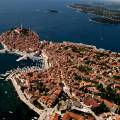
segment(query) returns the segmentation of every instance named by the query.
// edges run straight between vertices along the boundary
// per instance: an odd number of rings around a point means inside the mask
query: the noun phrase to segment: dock
[[[19,62],[20,61],[28,58],[34,60],[32,61],[38,60],[42,60],[42,57],[40,56],[35,56],[36,53],[32,52],[34,53],[23,53],[22,52],[21,57],[20,57],[15,61]]]
[[[21,57],[16,60],[18,62],[24,59],[27,59],[27,55],[25,55]]]

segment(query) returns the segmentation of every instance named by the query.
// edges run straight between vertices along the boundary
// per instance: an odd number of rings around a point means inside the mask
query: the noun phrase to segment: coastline
[[[22,101],[31,109],[36,112],[36,113],[40,115],[43,111],[39,109],[32,104],[31,105],[30,101],[28,101],[25,97],[24,93],[22,91],[20,86],[18,85],[17,84],[17,83],[13,76],[15,73],[11,73],[13,74],[9,74],[11,75],[6,78],[9,79],[10,79],[18,95],[21,100]]]
[[[1,51],[0,49],[0,53],[3,53],[8,52],[10,54],[14,54],[20,56],[16,61],[20,61],[20,60],[28,58],[32,59],[37,53],[38,51],[30,53],[24,52],[26,51],[22,52],[20,51],[15,49],[12,51],[10,51],[6,45],[2,42],[0,43],[3,45],[3,49]],[[107,50],[103,48],[98,48],[94,45],[82,43],[75,43],[67,41],[68,42],[64,41],[61,43],[59,44],[69,44],[78,45],[82,45],[84,47],[90,47],[98,51],[105,51],[109,52],[110,51],[114,54],[117,54],[115,53],[120,54],[120,52],[113,51],[109,50]],[[48,61],[48,58],[45,54],[43,50],[41,52],[41,56],[39,57],[42,57],[45,63],[46,67],[47,69],[49,65],[47,59]],[[93,20],[89,19],[90,21],[98,23],[95,21],[91,21]],[[49,41],[50,44],[53,44],[53,42]],[[43,40],[42,42],[44,42]]]
[[[88,79],[87,77],[91,77],[93,82],[98,85],[101,83],[92,77],[96,77],[96,70],[99,69],[98,73],[102,74],[101,68],[93,66],[93,69],[88,63],[88,67],[85,62],[86,58],[91,60],[90,56],[92,56],[93,64],[95,64],[101,67],[98,61],[101,60],[101,66],[103,64],[106,68],[106,65],[110,70],[111,66],[110,67],[105,64],[101,59],[105,59],[105,60],[110,61],[110,65],[114,63],[113,59],[114,60],[117,61],[120,54],[120,53],[114,52],[100,48],[98,49],[93,45],[89,45],[81,43],[64,42],[62,43],[53,43],[47,42],[47,44],[45,44],[45,40],[42,45],[43,45],[42,49],[37,50],[39,51],[31,52],[27,53],[27,51],[21,52],[18,50],[14,49],[10,51],[10,49],[9,51],[6,45],[5,45],[4,49],[7,49],[8,53],[20,55],[21,57],[16,60],[17,61],[28,58],[32,59],[43,60],[44,66],[42,70],[38,67],[34,67],[29,68],[29,66],[25,71],[21,69],[15,70],[11,72],[7,78],[11,80],[13,85],[14,86],[19,97],[28,107],[34,111],[40,116],[38,120],[48,120],[50,115],[51,115],[55,112],[62,117],[63,117],[61,111],[52,106],[60,96],[59,96],[61,92],[62,92],[66,93],[70,100],[70,101],[75,102],[71,100],[73,99],[81,105],[82,109],[70,102],[71,106],[71,110],[74,110],[81,111],[88,114],[88,113],[97,120],[101,120],[99,116],[92,110],[92,106],[90,105],[86,105],[83,101],[90,95],[92,95],[92,99],[94,99],[92,94],[87,93],[87,94],[82,91],[82,89],[78,91],[78,87],[77,86],[80,82],[82,87],[89,85],[93,86],[92,85],[91,78]],[[33,91],[29,89],[33,86],[34,90],[32,94],[32,95],[36,92],[37,96],[38,95],[36,100],[43,106],[44,110],[37,108],[34,104],[30,102],[31,98],[28,98],[26,94],[30,95],[28,94]],[[73,63],[76,73],[74,74],[76,74],[78,78],[74,78],[78,81],[70,81],[72,76],[71,76],[74,72],[75,71],[70,68]],[[53,91],[54,92],[49,92],[52,94],[47,93],[49,90],[46,92],[46,88],[43,87],[46,85],[51,86],[53,87],[49,89]],[[21,84],[22,83],[25,88],[22,92],[22,85],[21,85],[17,83],[17,78]],[[103,102],[102,98],[95,104],[99,105]],[[79,95],[83,94],[83,98],[79,99],[77,95],[78,93]],[[78,71],[83,75],[86,77],[82,78],[80,75],[79,77]],[[87,73],[85,73],[83,72],[90,71],[92,72],[92,76],[90,76],[88,72]],[[41,91],[38,91],[42,89],[44,91],[44,95]],[[54,91],[54,86],[56,87],[57,85],[57,89]],[[79,79],[83,79],[82,82],[81,81],[79,82]],[[28,93],[24,91],[28,89]],[[39,82],[35,85],[34,82]],[[40,69],[41,73],[39,75],[39,71]],[[72,57],[73,61],[70,61]],[[35,86],[38,84],[40,86]],[[47,102],[45,101],[46,99],[47,97]],[[116,70],[114,73],[116,74]],[[104,77],[104,75],[101,76]],[[86,61],[89,62],[91,61]]]
[[[22,93],[21,87],[22,86],[18,85],[14,77],[16,76],[16,73],[22,71],[22,69],[17,69],[19,70],[15,70],[10,73],[7,77],[6,80],[11,80],[12,84],[14,87],[21,101],[26,104],[29,108],[38,114],[39,116],[37,120],[48,120],[49,119],[49,115],[53,113],[52,112],[56,110],[56,107],[52,108],[46,108],[46,106],[44,110],[38,108],[34,105],[28,100],[23,92]],[[28,68],[28,70],[30,70],[32,72],[38,70],[43,70],[39,68],[38,69],[36,68]],[[42,106],[42,103],[41,104]]]
[[[1,41],[1,45],[3,46],[3,49],[0,50],[0,53],[4,53],[9,51],[6,45],[2,42]]]

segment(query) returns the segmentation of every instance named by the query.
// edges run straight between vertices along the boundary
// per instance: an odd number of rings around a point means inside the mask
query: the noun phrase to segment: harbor
[[[22,103],[22,101],[19,96],[19,98],[18,99],[18,94],[13,84],[13,82],[7,79],[9,75],[13,73],[14,70],[19,70],[23,67],[22,72],[25,72],[28,68],[31,72],[32,71],[36,69],[37,70],[41,70],[41,69],[44,65],[42,64],[42,60],[39,60],[35,58],[34,60],[28,60],[23,59],[18,62],[16,61],[17,59],[18,54],[9,52],[10,53],[4,54],[6,53],[1,53],[2,56],[4,56],[4,58],[9,59],[11,61],[10,68],[6,63],[7,68],[6,70],[6,67],[2,67],[2,61],[1,63],[1,67],[3,68],[0,68],[1,72],[0,77],[0,83],[1,89],[0,93],[5,100],[2,103],[2,100],[0,106],[1,106],[0,111],[1,111],[0,118],[2,120],[9,119],[10,116],[12,120],[13,119],[17,119],[24,120],[24,118],[28,119],[29,120],[34,120],[38,119],[39,115],[37,112],[34,112],[34,108],[33,106],[29,107],[23,102],[26,102],[24,99]],[[19,113],[15,113],[17,112],[16,110],[18,109],[25,112],[24,115],[21,114],[24,114],[19,111]],[[13,102],[7,102],[8,99],[14,99]],[[6,102],[4,106],[1,105],[4,102]],[[15,110],[12,106],[15,106],[16,108]],[[5,110],[3,113],[2,110],[5,109]],[[3,99],[0,96],[1,100]],[[9,91],[9,87],[10,85],[10,89]],[[11,106],[8,105],[9,103]],[[21,115],[23,115],[22,116],[18,116]],[[22,93],[21,95],[23,95]],[[17,103],[14,103],[15,102]],[[25,110],[22,110],[23,109]]]
[[[54,115],[58,116],[55,120],[59,120],[59,117],[63,120],[67,120],[64,118],[69,118],[68,120],[72,118],[84,120],[84,119],[88,118],[91,120],[95,119],[96,120],[102,120],[101,116],[105,113],[106,114],[110,113],[111,116],[115,115],[115,117],[120,117],[117,113],[118,113],[118,105],[120,104],[118,91],[114,92],[114,95],[118,96],[117,99],[115,99],[112,97],[110,101],[108,97],[103,98],[101,89],[97,86],[103,86],[102,89],[109,89],[104,93],[111,96],[112,92],[106,93],[114,87],[111,82],[112,81],[114,81],[118,87],[118,79],[120,78],[117,74],[120,68],[114,69],[114,65],[119,66],[119,60],[120,54],[118,53],[103,49],[99,48],[98,50],[95,45],[88,45],[81,43],[75,43],[69,42],[57,43],[45,41],[40,42],[37,34],[31,30],[23,28],[16,28],[6,32],[1,35],[1,41],[6,45],[6,49],[10,52],[7,54],[19,55],[15,61],[18,63],[29,60],[33,63],[32,66],[27,66],[19,68],[19,67],[12,69],[4,74],[1,74],[1,78],[5,76],[6,82],[10,80],[14,86],[20,100],[28,106],[32,110],[38,114],[39,116],[38,120],[49,120],[52,115],[52,120],[56,117]],[[78,112],[83,112],[80,114],[74,113],[74,109]],[[114,71],[110,75],[107,70]],[[106,83],[110,88],[104,87]],[[8,91],[5,90],[4,93],[8,95]],[[105,76],[106,71],[108,74],[108,76]],[[111,108],[108,103],[112,104]],[[110,103],[112,99],[114,103]],[[101,110],[99,114],[98,108]],[[116,105],[114,100],[117,100]],[[104,83],[101,85],[100,81]],[[15,39],[13,41],[13,35]],[[107,64],[103,63],[107,61]],[[102,80],[103,77],[106,80]],[[11,110],[9,113],[12,114]],[[113,79],[111,81],[109,79]]]
[[[120,31],[120,20],[119,15],[120,2],[117,0],[84,0],[73,0],[75,1],[67,0],[60,1],[50,0],[43,0],[31,1],[17,0],[8,2],[4,0],[0,0],[0,9],[1,13],[0,18],[0,43],[1,41],[0,50],[0,120],[72,120],[70,119],[81,120],[120,120],[120,72],[120,47],[119,43],[120,37],[119,33]]]
[[[15,89],[11,81],[9,80],[8,82],[6,79],[2,79],[1,81],[0,79],[0,96],[1,94],[0,99],[1,99],[0,106],[0,120],[7,120],[11,119],[16,120],[16,119],[21,120],[26,120],[24,119],[31,120],[35,120],[34,117],[36,118],[37,117],[38,119],[39,115],[37,113],[30,109],[27,105],[22,102],[18,96],[18,94],[17,94]]]

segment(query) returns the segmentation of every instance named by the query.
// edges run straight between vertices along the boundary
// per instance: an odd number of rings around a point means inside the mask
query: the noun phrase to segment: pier
[[[27,59],[27,55],[25,55],[21,57],[16,60],[18,62],[24,59]]]
[[[36,53],[32,52],[34,53],[27,53],[21,54],[23,55],[16,60],[18,62],[24,59],[28,59],[27,58],[34,60],[32,61],[38,61],[43,60],[41,56],[35,56]]]

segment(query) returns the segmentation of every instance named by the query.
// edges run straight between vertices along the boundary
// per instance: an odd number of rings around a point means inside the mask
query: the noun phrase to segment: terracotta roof
[[[113,103],[105,99],[103,99],[104,105],[105,103],[107,107],[112,108],[113,107]]]
[[[99,106],[99,104],[96,99],[89,96],[87,97],[83,100],[84,104],[87,104],[85,105],[90,106],[94,107],[94,108]]]
[[[62,119],[63,120],[68,120],[72,119],[77,120],[84,120],[84,118],[80,115],[76,114],[72,112],[69,112],[65,114],[64,115]]]

